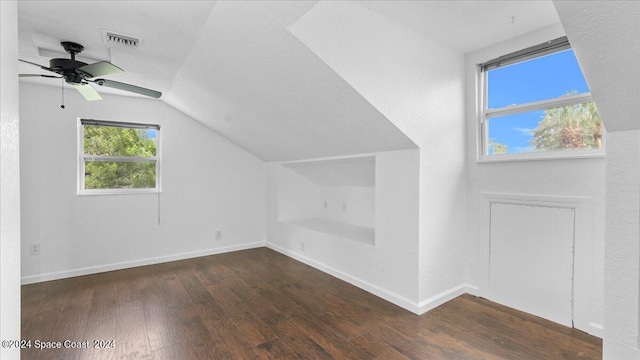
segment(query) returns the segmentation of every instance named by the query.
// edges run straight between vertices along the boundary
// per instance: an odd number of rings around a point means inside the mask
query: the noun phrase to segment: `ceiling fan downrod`
[[[84,48],[82,45],[72,42],[66,41],[62,41],[61,44],[65,51],[71,55],[71,60],[75,62],[75,57],[76,55],[84,50]]]

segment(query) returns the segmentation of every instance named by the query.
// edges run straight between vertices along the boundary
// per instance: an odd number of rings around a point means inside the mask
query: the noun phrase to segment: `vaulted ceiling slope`
[[[367,153],[416,147],[415,143],[398,129],[385,115],[290,31],[290,27],[315,5],[315,1],[86,1],[19,1],[19,56],[23,59],[45,65],[51,57],[68,57],[62,53],[56,56],[47,51],[61,51],[60,41],[74,41],[86,46],[82,56],[97,60],[107,60],[123,68],[126,73],[114,75],[111,79],[159,90],[164,94],[161,100],[181,111],[266,161],[282,161]],[[436,1],[372,1],[356,3],[426,37],[442,43],[461,54],[514,37],[559,21],[549,1],[488,1],[466,2]],[[143,38],[140,49],[128,49],[102,42],[102,29]],[[58,86],[58,82],[48,79],[31,78],[23,80]],[[35,73],[33,66],[21,64],[20,73]],[[100,92],[110,92],[126,95],[116,90],[100,88]]]
[[[554,2],[563,25],[587,81],[604,123],[608,131],[640,130],[640,107],[637,102],[640,98],[640,67],[637,63],[640,59],[640,1],[597,1],[581,2],[559,1]]]
[[[294,19],[282,14],[283,7],[287,14],[293,8],[290,4],[278,2],[219,2],[203,27],[197,40],[177,74],[167,102],[197,119],[265,160],[290,160],[384,151],[416,147],[413,143],[332,69],[288,31],[286,25]],[[296,5],[306,10],[312,4],[303,2]]]
[[[181,1],[126,2],[96,1],[76,2],[38,1],[19,3],[20,58],[45,65],[50,57],[39,56],[38,48],[60,51],[59,41],[66,40],[83,44],[87,50],[80,55],[100,60],[108,60],[126,70],[112,79],[159,90],[164,93],[162,100],[266,161],[280,161],[354,154],[411,148],[416,146],[364,98],[288,31],[286,27],[313,6],[314,2],[261,2],[223,1],[219,2]],[[115,46],[108,47],[101,40],[102,29],[143,37],[141,49],[127,49]],[[34,73],[33,67],[21,63],[21,72]],[[37,79],[41,84],[50,79]]]

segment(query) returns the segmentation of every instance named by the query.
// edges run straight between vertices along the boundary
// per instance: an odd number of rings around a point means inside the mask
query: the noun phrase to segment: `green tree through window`
[[[84,169],[84,189],[127,189],[156,188],[157,136],[157,129],[146,129],[115,126],[91,125],[84,124],[83,129]]]
[[[494,139],[489,139],[489,154],[494,155],[503,154],[507,154],[508,152],[508,145],[496,142],[495,141]]]
[[[544,111],[544,115],[539,123],[537,128],[533,131],[531,145],[537,151],[551,151],[571,149],[598,149],[602,147],[602,130],[601,119],[594,102],[588,102],[575,105],[571,105],[550,109]]]

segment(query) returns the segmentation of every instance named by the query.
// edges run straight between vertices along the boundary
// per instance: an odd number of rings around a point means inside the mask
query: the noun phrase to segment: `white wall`
[[[640,294],[639,286],[640,282],[640,204],[640,130],[609,132],[607,148],[608,155],[606,171],[607,190],[606,195],[606,227],[605,280],[606,307],[605,312],[605,332],[603,348],[603,359],[640,359],[640,322],[639,318]]]
[[[18,44],[17,3],[13,1],[0,1],[0,8],[0,156],[0,320],[0,336],[1,340],[20,339],[20,235],[20,215],[19,120],[18,79],[16,75],[18,68]],[[0,350],[0,358],[6,359],[19,358],[19,349],[2,346]]]
[[[354,187],[348,186],[338,187],[320,186],[317,201],[320,217],[328,220],[366,227],[375,227],[375,187]],[[327,201],[327,209],[324,208],[324,201]]]
[[[565,35],[562,27],[558,25],[467,55],[466,63],[467,91],[466,109],[467,135],[469,146],[467,150],[467,245],[467,282],[479,288],[480,295],[487,296],[489,240],[486,194],[510,194],[512,198],[524,201],[532,199],[547,199],[556,197],[575,198],[580,204],[576,210],[582,220],[578,222],[575,253],[576,259],[574,285],[574,321],[577,328],[602,337],[604,266],[605,160],[600,158],[588,159],[527,161],[492,163],[476,163],[478,131],[476,108],[476,64],[530,46]]]
[[[638,313],[640,305],[639,285],[640,281],[640,249],[639,245],[640,197],[638,193],[640,188],[640,139],[638,119],[640,115],[640,68],[637,63],[640,56],[640,39],[637,35],[640,31],[640,1],[554,1],[554,5],[575,51],[605,125],[610,132],[607,137],[606,186],[606,231],[604,285],[605,294],[603,359],[640,359],[640,322]]]
[[[104,101],[87,102],[73,90],[65,91],[66,110],[60,108],[61,88],[20,83],[20,106],[22,127],[20,131],[22,186],[22,276],[25,283],[83,274],[264,245],[265,214],[264,162],[160,101],[104,94]],[[78,196],[76,191],[77,165],[77,117],[107,120],[161,124],[162,192],[159,197],[155,194],[91,196]],[[41,255],[29,255],[27,246],[31,243],[41,243]],[[222,230],[222,240],[215,240],[215,230]]]
[[[317,186],[291,170],[276,163],[268,163],[267,168],[267,246],[329,273],[414,312],[418,312],[418,272],[418,173],[419,151],[414,149],[377,153],[375,171],[375,245],[335,236],[284,223],[278,221],[278,208],[285,209],[279,201],[290,201],[291,198],[279,196],[281,192],[287,192],[292,185],[303,189],[306,181],[311,194],[317,199]],[[290,220],[286,217],[280,220]],[[305,243],[303,249],[301,242]]]
[[[464,230],[465,173],[464,90],[464,57],[446,46],[424,37],[409,29],[351,2],[319,2],[297,22],[291,26],[290,30],[416,144],[420,147],[419,230],[419,295],[420,311],[425,311],[465,291],[463,246]]]
[[[278,181],[276,187],[269,188],[267,185],[268,191],[274,191],[278,198],[277,203],[277,221],[284,221],[313,218],[319,217],[318,197],[319,193],[319,187],[309,179],[286,167],[276,167],[273,171],[277,172],[272,177]]]

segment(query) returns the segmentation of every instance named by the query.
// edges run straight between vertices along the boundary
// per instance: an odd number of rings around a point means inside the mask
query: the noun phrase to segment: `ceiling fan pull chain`
[[[62,79],[61,86],[62,97],[62,101],[61,108],[64,109],[65,109],[64,100],[64,79]]]

